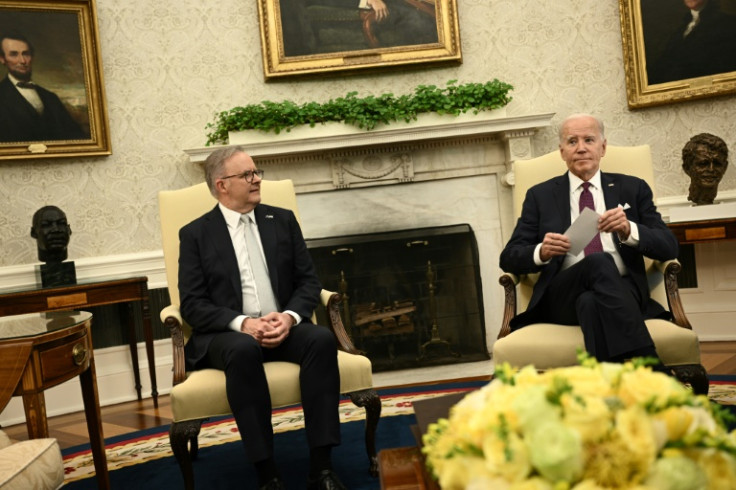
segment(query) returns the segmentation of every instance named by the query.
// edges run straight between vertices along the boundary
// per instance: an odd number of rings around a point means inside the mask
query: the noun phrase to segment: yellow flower
[[[583,443],[596,442],[600,440],[608,433],[612,426],[613,419],[612,414],[605,400],[599,397],[587,396],[577,397],[569,395],[564,395],[561,400],[563,408],[563,420],[566,425],[576,430],[581,436]]]
[[[516,482],[511,485],[511,490],[559,490],[554,486],[548,481],[542,478],[538,477],[534,477],[522,482]],[[496,490],[497,487],[488,486],[483,489],[484,490],[492,489]]]
[[[707,486],[708,490],[732,490],[736,489],[736,460],[733,456],[721,451],[711,448],[706,449],[692,450],[684,451],[688,456],[693,459],[704,472],[708,482]]]
[[[616,419],[615,432],[619,435],[621,440],[628,450],[644,464],[648,466],[654,461],[661,447],[658,443],[652,422],[642,407],[635,405],[619,411],[616,415]]]
[[[622,373],[618,394],[620,398],[627,407],[636,404],[642,405],[651,403],[656,407],[663,407],[667,405],[668,401],[672,398],[682,397],[684,395],[689,394],[688,389],[673,378],[662,373],[652,371],[648,368],[641,368],[634,371]]]
[[[736,431],[728,433],[714,413],[708,397],[698,396],[669,377],[630,362],[623,364],[601,363],[588,359],[583,366],[553,369],[540,374],[531,365],[519,370],[501,369],[501,378],[468,395],[451,410],[449,417],[431,425],[423,440],[427,463],[444,489],[484,490],[489,488],[507,490],[736,490]]]
[[[524,479],[529,475],[531,468],[527,448],[521,438],[515,432],[503,433],[492,431],[487,434],[482,446],[487,471],[494,476],[499,476],[510,482],[519,481]]]
[[[454,457],[451,461],[448,461],[443,470],[439,474],[439,484],[443,490],[465,490],[472,478],[493,478],[486,470],[484,461],[481,457],[477,457],[463,455]]]
[[[693,422],[694,416],[686,407],[679,407],[670,407],[655,415],[655,419],[664,423],[668,440],[673,441],[681,439],[687,432]]]
[[[580,366],[565,367],[547,371],[540,376],[546,380],[548,386],[552,385],[555,378],[561,378],[567,381],[569,385],[573,386],[576,394],[604,397],[608,396],[612,394],[612,389],[610,384],[603,376],[600,368],[593,369]]]
[[[584,480],[588,480],[603,488],[626,488],[640,482],[647,473],[649,465],[645,464],[637,455],[630,451],[628,445],[623,442],[617,434],[603,442],[586,446],[586,458],[587,462],[584,473]]]
[[[585,479],[574,486],[571,490],[606,490],[608,489],[597,484],[595,480],[589,479]]]

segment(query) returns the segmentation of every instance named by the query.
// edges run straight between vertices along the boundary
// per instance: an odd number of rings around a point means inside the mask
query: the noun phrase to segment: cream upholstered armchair
[[[182,320],[179,309],[178,272],[179,246],[179,231],[181,227],[213,208],[217,202],[210,193],[205,182],[192,187],[159,193],[159,201],[164,257],[171,305],[161,311],[161,320],[171,329],[173,348],[173,387],[170,395],[173,417],[170,429],[170,442],[184,478],[186,488],[194,488],[192,459],[196,458],[198,448],[197,438],[203,421],[211,417],[231,414],[225,391],[225,377],[222,371],[209,369],[185,372],[184,346],[192,329]],[[375,476],[378,470],[375,442],[375,434],[381,410],[381,402],[372,385],[372,366],[370,360],[355,349],[343,326],[339,311],[340,295],[324,290],[321,295],[322,304],[326,307],[328,322],[338,341],[338,359],[341,393],[348,395],[354,404],[366,409],[365,442],[369,460],[369,472]],[[270,362],[265,365],[273,409],[300,403],[299,365],[285,362]],[[263,181],[261,185],[262,202],[292,210],[299,221],[295,190],[291,180]]]
[[[493,360],[496,366],[506,362],[515,367],[521,367],[530,364],[541,370],[577,364],[577,349],[584,349],[582,330],[574,327],[545,323],[532,324],[511,332],[510,320],[527,306],[538,274],[518,276],[506,273],[499,280],[505,291],[505,303],[501,329],[493,349]],[[699,341],[686,316],[680,300],[676,277],[682,267],[676,259],[662,263],[645,258],[651,297],[671,312],[673,320],[652,319],[645,321],[661,360],[674,371],[678,379],[691,385],[695,393],[708,393],[708,379],[700,360]],[[515,217],[519,217],[526,192],[533,185],[564,173],[567,167],[558,150],[533,159],[515,162],[514,167],[515,184],[512,192]],[[649,145],[632,147],[608,146],[606,154],[600,163],[602,171],[640,176],[654,190],[653,167]]]
[[[64,478],[64,470],[62,456],[57,440],[53,438],[32,439],[18,442],[10,439],[4,431],[0,430],[0,487],[4,490],[52,490],[60,488],[63,484]]]

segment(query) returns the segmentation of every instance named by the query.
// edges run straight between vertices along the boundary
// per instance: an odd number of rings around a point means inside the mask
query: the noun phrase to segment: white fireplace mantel
[[[299,193],[341,189],[493,173],[503,174],[501,180],[508,184],[514,183],[510,165],[514,160],[532,157],[531,137],[541,128],[548,127],[555,113],[546,113],[506,117],[504,109],[476,115],[440,116],[433,121],[414,124],[399,123],[368,131],[353,128],[348,134],[321,131],[319,127],[305,129],[315,132],[305,135],[298,131],[262,138],[255,143],[240,145],[269,173],[268,178],[293,178]],[[447,158],[440,162],[432,162],[431,154],[439,149],[456,148],[455,153],[468,145],[489,143],[494,141],[501,154],[493,154],[492,148],[485,159],[472,163],[462,158]],[[219,146],[185,149],[192,163],[201,163]]]

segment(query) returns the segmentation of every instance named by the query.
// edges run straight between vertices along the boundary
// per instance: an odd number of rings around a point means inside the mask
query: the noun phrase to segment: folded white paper
[[[598,220],[600,215],[590,208],[585,208],[574,222],[563,234],[570,239],[571,247],[568,253],[575,256],[582,252],[598,232]]]

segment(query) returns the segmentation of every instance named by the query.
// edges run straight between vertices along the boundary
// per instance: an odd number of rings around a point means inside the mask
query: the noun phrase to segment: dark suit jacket
[[[541,273],[533,292],[527,311],[515,317],[511,326],[517,328],[543,319],[543,313],[535,310],[546,289],[564,261],[564,256],[555,257],[547,265],[537,266],[534,261],[534,250],[548,232],[563,233],[571,225],[569,177],[566,173],[530,188],[527,192],[520,217],[515,229],[500,258],[500,266],[504,271],[516,274]],[[601,178],[606,208],[611,209],[619,205],[631,207],[625,211],[629,220],[637,224],[639,232],[639,243],[637,249],[621,244],[614,233],[614,241],[624,262],[642,297],[647,299],[645,312],[647,317],[656,317],[664,312],[663,307],[650,299],[643,256],[658,260],[675,259],[678,255],[678,241],[663,221],[653,202],[651,188],[642,180],[633,176],[601,172]]]
[[[44,111],[41,116],[18,91],[7,76],[0,82],[0,142],[17,142],[86,139],[90,136],[84,132],[79,125],[70,115],[57,95],[37,85],[36,90],[44,106]]]
[[[186,354],[189,367],[193,367],[206,353],[210,340],[219,332],[229,331],[229,323],[236,317],[243,314],[241,279],[235,251],[222,213],[216,205],[213,210],[180,229],[179,286],[182,318],[192,327],[193,333],[186,347]],[[301,316],[304,322],[310,322],[312,313],[318,304],[321,287],[299,226],[292,211],[284,209],[261,204],[255,208],[255,214],[274,292],[282,308],[293,311]]]
[[[693,17],[688,10],[680,25],[669,40],[660,56],[656,59],[648,59],[648,80],[650,84],[663,83],[685,79],[731,72],[736,70],[736,17],[725,14],[721,11],[718,2],[712,0],[701,10],[699,23],[688,36],[683,38],[683,33]]]

